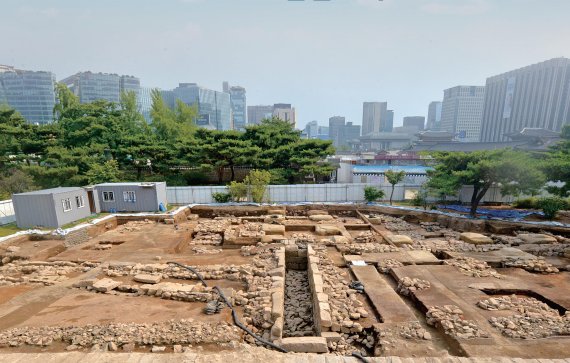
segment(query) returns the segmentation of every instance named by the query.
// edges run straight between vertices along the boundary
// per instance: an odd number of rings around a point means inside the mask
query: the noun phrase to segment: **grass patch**
[[[0,237],[2,237],[10,235],[17,232],[21,231],[23,229],[18,228],[16,224],[17,223],[11,223],[4,225],[0,226]]]
[[[59,228],[65,229],[73,227],[80,224],[88,222],[95,219],[103,217],[110,214],[111,213],[97,213],[73,222],[66,224]]]

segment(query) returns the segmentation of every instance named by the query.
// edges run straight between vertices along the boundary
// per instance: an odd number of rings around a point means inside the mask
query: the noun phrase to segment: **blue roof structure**
[[[415,165],[353,165],[353,174],[367,174],[371,175],[376,174],[384,174],[388,170],[399,171],[403,171],[410,175],[426,175],[428,170],[432,169],[431,167]]]

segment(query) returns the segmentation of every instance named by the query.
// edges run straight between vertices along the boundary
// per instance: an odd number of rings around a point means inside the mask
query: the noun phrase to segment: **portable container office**
[[[165,210],[167,206],[166,186],[165,182],[134,182],[130,183],[103,183],[92,186],[93,199],[98,201],[98,212],[153,212],[160,211],[161,207]]]
[[[12,195],[12,200],[15,213],[17,226],[21,228],[44,227],[60,227],[64,225],[91,216],[91,211],[89,207],[87,192],[83,188],[77,187],[61,187],[16,194]]]

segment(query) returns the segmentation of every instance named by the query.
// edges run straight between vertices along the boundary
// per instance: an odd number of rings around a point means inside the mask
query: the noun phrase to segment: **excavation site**
[[[116,213],[64,231],[18,234],[0,241],[0,356],[2,361],[25,362],[32,359],[50,361],[160,362],[173,361],[200,362],[504,362],[569,362],[570,350],[570,230],[552,225],[478,220],[377,206],[374,205],[308,205],[232,206],[197,205],[181,207],[170,213],[122,216]]]

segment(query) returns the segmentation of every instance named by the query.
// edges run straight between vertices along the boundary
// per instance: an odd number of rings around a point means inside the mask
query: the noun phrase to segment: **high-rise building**
[[[238,130],[244,130],[247,123],[246,112],[246,92],[245,88],[238,86],[233,86],[229,88],[232,115],[232,119],[233,129]]]
[[[270,119],[273,114],[273,105],[255,105],[253,106],[247,106],[247,117],[249,125],[255,125],[260,124],[262,119]]]
[[[137,99],[137,105],[141,113],[147,122],[151,122],[150,112],[152,107],[152,88],[145,87],[141,87]]]
[[[329,140],[329,127],[327,126],[319,126],[316,138],[323,140]]]
[[[20,70],[10,66],[0,66],[0,103],[6,103],[17,111],[30,123],[46,124],[53,122],[53,111],[55,104],[55,78],[54,74],[50,72],[38,71]]]
[[[420,131],[424,130],[425,122],[425,117],[423,116],[407,116],[403,118],[403,127],[410,127],[410,128],[414,127],[418,129],[418,131]]]
[[[438,101],[434,101],[429,104],[428,113],[428,115],[426,129],[431,130],[438,130],[440,126],[441,118],[442,102]]]
[[[308,122],[306,126],[305,127],[304,131],[306,134],[308,139],[310,139],[314,138],[318,135],[319,127],[318,123],[315,119],[314,121]]]
[[[341,149],[349,149],[349,141],[356,141],[359,139],[361,131],[361,125],[355,125],[351,122],[346,122],[346,124],[340,127],[338,135],[336,141],[336,145],[333,141],[334,146]]]
[[[338,137],[340,128],[345,125],[346,119],[345,121],[345,117],[341,116],[334,116],[329,118],[329,139],[333,141],[333,145],[334,145],[338,143]]]
[[[307,139],[314,139],[329,140],[329,127],[325,126],[319,126],[317,121],[315,119],[314,121],[308,122],[302,133]]]
[[[95,73],[88,71],[86,72],[80,72],[61,80],[79,99],[80,103],[89,103],[98,100],[106,100],[112,102],[119,102],[121,92],[134,91],[138,98],[140,90],[140,81],[138,78],[131,76],[103,73]]]
[[[387,110],[387,102],[363,102],[362,136],[375,132],[391,132],[393,128],[393,110]]]
[[[280,104],[274,104],[273,109],[273,116],[290,123],[295,127],[296,123],[296,115],[295,108],[290,104],[278,103]]]
[[[459,141],[476,142],[480,140],[481,121],[483,110],[483,104],[485,96],[485,86],[458,86],[444,90],[444,97],[442,105],[441,125],[440,130],[454,133]]]
[[[542,128],[553,131],[560,131],[563,125],[570,124],[570,59],[564,58],[556,58],[491,77],[486,80],[486,91],[482,121],[481,142],[493,142],[508,141],[506,134],[519,131],[525,128]]]
[[[392,110],[386,110],[383,114],[381,118],[381,132],[392,132],[393,130],[394,111]]]
[[[198,86],[196,83],[180,83],[179,86],[171,91],[161,91],[165,102],[173,109],[177,99],[188,105],[198,105],[198,117],[195,123],[199,126],[219,130],[231,130],[231,115],[230,94],[217,91]]]

